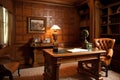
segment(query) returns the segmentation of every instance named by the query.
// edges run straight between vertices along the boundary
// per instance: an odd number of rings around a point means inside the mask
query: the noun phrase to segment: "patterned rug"
[[[77,67],[77,63],[65,63],[67,64],[62,64],[60,67],[60,80],[94,80],[96,79],[92,78],[89,76],[85,74],[78,74],[76,69]],[[20,78],[17,73],[17,71],[13,74],[14,78],[14,80],[43,80],[43,78],[44,66],[40,66],[42,67],[27,68],[23,69],[20,70],[20,76],[21,74]],[[109,71],[109,75],[106,79],[106,77],[104,77],[104,80],[120,80],[120,74],[117,73],[113,71]],[[9,80],[8,77],[4,77],[6,78],[3,80]]]

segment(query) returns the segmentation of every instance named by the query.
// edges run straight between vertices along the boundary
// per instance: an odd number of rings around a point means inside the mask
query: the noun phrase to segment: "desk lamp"
[[[53,41],[54,39],[53,45],[54,43],[53,50],[55,52],[59,51],[58,50],[57,37],[57,30],[60,30],[60,27],[58,25],[54,25],[50,28],[54,31],[53,36]]]

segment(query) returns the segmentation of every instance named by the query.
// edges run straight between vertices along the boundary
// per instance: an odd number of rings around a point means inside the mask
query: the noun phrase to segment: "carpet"
[[[89,76],[85,74],[78,74],[76,69],[77,67],[77,63],[64,63],[66,64],[61,64],[60,69],[60,80],[94,80],[96,79],[92,78]],[[40,66],[42,67],[27,68],[23,69],[20,70],[20,76],[21,74],[20,78],[17,73],[17,71],[13,74],[14,78],[14,80],[43,80],[43,78],[44,66]],[[117,73],[113,71],[109,70],[109,76],[108,77],[104,77],[103,76],[104,80],[120,80],[120,74]],[[8,80],[8,79],[6,76],[4,80]]]

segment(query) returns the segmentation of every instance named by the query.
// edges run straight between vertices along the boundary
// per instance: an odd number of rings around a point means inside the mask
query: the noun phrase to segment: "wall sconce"
[[[54,42],[53,45],[54,43],[53,50],[54,52],[58,52],[58,48],[57,37],[57,30],[58,30],[62,29],[57,25],[53,25],[51,28],[53,31],[54,29],[53,38]]]

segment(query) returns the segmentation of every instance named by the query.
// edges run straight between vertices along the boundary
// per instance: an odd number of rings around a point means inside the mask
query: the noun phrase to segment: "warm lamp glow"
[[[58,52],[58,48],[57,44],[58,46],[57,39],[57,30],[61,29],[60,28],[58,25],[54,25],[50,28],[53,30],[54,30],[53,36],[54,44],[53,42],[54,45],[53,50],[54,52]]]
[[[56,43],[57,37],[57,30],[58,30],[62,29],[57,25],[53,25],[51,28],[53,31],[54,29],[53,38]]]
[[[56,31],[60,29],[61,29],[58,25],[54,25],[50,28],[55,31]]]

